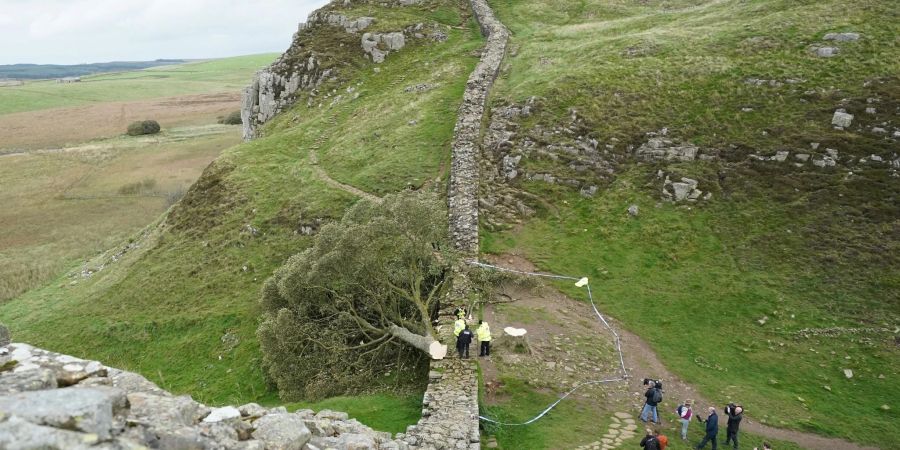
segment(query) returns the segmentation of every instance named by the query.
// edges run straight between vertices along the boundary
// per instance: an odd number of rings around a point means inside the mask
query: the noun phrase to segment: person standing
[[[465,325],[463,330],[459,334],[457,338],[457,349],[461,358],[469,358],[469,346],[473,339],[474,335],[467,325]]]
[[[652,411],[652,421],[658,424],[659,420],[657,406],[662,400],[662,393],[656,386],[655,381],[651,380],[649,382],[649,387],[645,393],[646,401],[641,413],[640,418],[643,422],[647,422],[650,414]]]
[[[458,338],[459,337],[461,332],[466,328],[466,323],[464,319],[465,318],[460,318],[455,321],[454,326],[454,336]]]
[[[654,430],[654,435],[659,443],[659,450],[666,450],[668,443],[668,437],[662,434],[661,433],[659,429]]]
[[[738,433],[743,411],[742,406],[731,403],[726,408],[726,414],[728,417],[726,434],[727,433],[725,444],[726,446],[733,441],[733,449],[738,450]]]
[[[697,450],[704,448],[707,442],[712,442],[712,450],[717,450],[718,417],[717,416],[715,407],[709,407],[709,415],[706,420],[703,419],[698,416],[698,420],[706,423],[706,434],[699,444],[695,447]]]
[[[681,434],[682,440],[687,440],[687,435],[690,422],[693,415],[692,406],[692,399],[687,399],[676,412],[679,416],[679,419],[682,425]]]
[[[662,450],[659,442],[654,432],[649,428],[647,428],[645,437],[639,443],[641,447],[645,450]]]
[[[476,331],[477,337],[480,343],[480,351],[479,356],[482,357],[486,356],[490,356],[490,344],[492,339],[490,329],[488,323],[483,321],[479,321],[479,326]]]

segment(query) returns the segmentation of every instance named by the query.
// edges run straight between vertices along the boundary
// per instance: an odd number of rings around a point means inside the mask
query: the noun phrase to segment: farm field
[[[83,77],[80,83],[60,84],[54,80],[26,81],[24,85],[0,87],[0,115],[28,111],[101,103],[129,101],[186,95],[224,92],[239,93],[252,77],[253,73],[274,60],[278,54],[258,54],[168,66],[162,66],[133,72],[111,73]]]

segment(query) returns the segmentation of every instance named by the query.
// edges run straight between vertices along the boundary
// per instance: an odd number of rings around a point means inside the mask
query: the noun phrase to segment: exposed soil
[[[502,334],[500,327],[511,325],[527,328],[534,351],[529,356],[543,366],[560,358],[540,350],[551,336],[588,337],[606,340],[608,349],[612,349],[612,334],[596,320],[586,320],[596,318],[589,304],[571,299],[548,286],[530,289],[504,287],[501,297],[509,296],[515,300],[516,309],[533,310],[537,317],[560,319],[567,326],[561,327],[559,322],[552,320],[534,320],[527,323],[517,322],[514,317],[498,311],[494,304],[485,308],[485,319],[495,327],[494,336]],[[637,414],[643,402],[642,374],[650,374],[665,381],[666,399],[659,410],[664,422],[673,422],[674,415],[668,414],[679,402],[689,398],[695,401],[695,411],[703,411],[709,406],[720,406],[702,397],[695,388],[668,370],[650,346],[638,336],[626,330],[615,319],[605,316],[620,335],[625,362],[630,378],[627,384],[610,385],[602,390],[610,410],[623,409]],[[741,430],[768,438],[793,442],[802,447],[812,449],[857,450],[874,449],[840,439],[829,438],[803,432],[769,427],[745,416]],[[611,361],[608,354],[596,354],[581,360],[571,355],[566,361],[573,360],[578,372],[585,373],[584,365],[595,364],[603,367],[603,371],[615,376],[616,361]],[[516,270],[536,272],[537,268],[527,260],[518,255],[505,255],[497,257],[486,257],[492,264]],[[493,361],[481,360],[484,383],[498,382],[499,377],[498,368]],[[548,367],[549,379],[570,376],[574,374],[559,373]],[[589,379],[602,378],[601,372],[587,373]],[[502,399],[491,397],[489,388],[486,402],[491,403]],[[565,383],[551,390],[559,392],[566,387]],[[669,434],[677,436],[677,431]]]
[[[232,92],[192,95],[127,102],[110,102],[66,108],[59,108],[0,115],[0,153],[5,150],[50,148],[124,134],[128,124],[135,121],[150,119],[158,121],[163,128],[214,123],[218,117],[239,109],[240,94]]]

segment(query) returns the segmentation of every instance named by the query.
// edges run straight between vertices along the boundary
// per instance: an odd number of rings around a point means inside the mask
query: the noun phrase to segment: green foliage
[[[435,195],[407,193],[385,197],[382,203],[359,202],[348,210],[341,221],[325,225],[316,236],[312,247],[292,257],[263,285],[261,297],[263,320],[258,332],[264,363],[268,373],[285,399],[316,398],[369,388],[374,380],[386,371],[424,368],[425,355],[418,350],[411,350],[388,329],[397,325],[419,335],[432,335],[431,322],[436,315],[439,299],[446,285],[450,259],[445,208]]]
[[[242,119],[240,110],[235,110],[237,111],[233,111],[227,115],[219,118],[218,123],[222,124],[233,125],[238,125],[242,124]]]
[[[127,130],[127,134],[131,136],[147,135],[151,134],[155,134],[160,132],[161,128],[158,122],[154,120],[146,120],[142,121],[137,121],[132,123],[128,125]]]

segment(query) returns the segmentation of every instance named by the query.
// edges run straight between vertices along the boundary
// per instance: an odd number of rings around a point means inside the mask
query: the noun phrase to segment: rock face
[[[241,112],[244,140],[248,141],[256,137],[258,128],[296,100],[299,91],[309,91],[311,96],[324,82],[337,79],[337,73],[330,67],[339,67],[349,62],[346,55],[342,57],[320,53],[310,48],[306,39],[312,29],[319,27],[333,27],[336,34],[342,32],[352,35],[358,35],[378,20],[374,17],[364,16],[354,18],[334,11],[338,2],[333,3],[311,13],[305,22],[300,24],[291,46],[275,63],[256,73],[252,83],[242,91]],[[363,33],[360,40],[363,55],[377,63],[381,63],[390,52],[397,51],[406,46],[407,35],[416,38],[426,38],[425,24],[420,23],[399,31],[384,33]],[[434,28],[428,35],[434,41],[447,40],[446,34]],[[420,0],[400,0],[398,6],[418,4]],[[351,1],[345,0],[342,6],[351,7]]]
[[[389,33],[364,33],[362,36],[361,45],[364,52],[376,63],[381,63],[390,52],[402,49],[405,45],[405,38],[403,32],[393,32]]]
[[[107,367],[95,361],[88,361],[16,343],[3,348],[8,353],[0,358],[0,365],[11,363],[13,368],[0,373],[0,448],[12,450],[63,449],[196,449],[200,450],[239,449],[247,450],[324,448],[347,449],[409,449],[406,441],[394,441],[389,433],[377,432],[342,413],[323,411],[316,415],[309,409],[290,414],[282,407],[267,409],[255,404],[212,409],[185,396],[174,396],[137,374]],[[71,373],[86,374],[69,387],[61,387],[60,380],[72,381]]]

